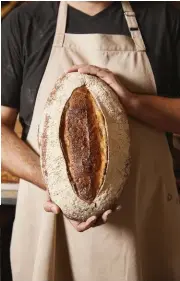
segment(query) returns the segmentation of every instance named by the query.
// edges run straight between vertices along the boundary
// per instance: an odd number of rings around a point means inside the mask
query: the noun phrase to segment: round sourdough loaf
[[[49,96],[44,110],[39,128],[38,140],[39,142],[41,166],[43,175],[48,188],[51,199],[60,207],[62,211],[68,218],[80,221],[84,221],[92,215],[100,215],[106,210],[112,207],[117,201],[123,189],[129,174],[130,164],[130,138],[128,120],[124,109],[117,96],[107,84],[97,77],[76,72],[67,74],[56,82],[55,87]]]

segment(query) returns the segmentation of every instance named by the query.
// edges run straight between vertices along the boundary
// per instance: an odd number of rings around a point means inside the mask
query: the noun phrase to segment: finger
[[[67,73],[78,71],[80,73],[85,74],[89,74],[94,75],[100,78],[105,81],[105,82],[111,86],[115,81],[116,83],[115,77],[112,72],[108,69],[104,68],[101,68],[97,66],[93,65],[85,65],[81,64],[83,65],[75,65],[71,68],[69,69]]]
[[[105,224],[107,221],[109,216],[112,212],[112,210],[107,210],[107,211],[103,213],[102,218],[102,220]]]
[[[82,232],[86,230],[87,230],[93,226],[97,219],[97,217],[96,216],[92,216],[94,217],[90,217],[86,222],[81,223],[77,226],[77,230],[80,232]]]
[[[104,68],[101,68],[95,65],[83,65],[79,67],[78,70],[81,73],[87,74],[91,74],[97,76],[101,76],[102,74],[106,74],[111,73],[111,72]]]
[[[94,65],[77,65],[79,66],[74,66],[70,72],[77,71],[80,73],[94,75],[98,77],[108,84],[121,98],[122,94],[124,97],[125,91],[126,93],[124,86],[121,84],[116,80],[116,76],[109,70],[105,68],[101,68]]]
[[[87,230],[92,227],[95,222],[96,222],[97,218],[96,216],[92,216],[94,217],[90,217],[86,222],[79,223],[79,222],[72,221],[72,220],[70,221],[71,223],[78,232],[85,232],[83,231]]]
[[[89,74],[93,75],[98,76],[98,72],[102,69],[94,65],[85,65],[83,66],[82,66],[78,68],[78,72],[85,74]]]
[[[44,210],[48,212],[51,212],[55,214],[61,213],[59,212],[61,211],[59,206],[52,202],[51,199],[50,194],[48,189],[46,189],[46,197],[47,199],[44,205]]]
[[[107,211],[103,213],[102,218],[102,222],[105,223],[106,223],[109,217],[113,212],[120,211],[122,207],[120,205],[116,205],[115,207],[110,210],[107,210]]]
[[[107,69],[103,68],[98,68],[100,67],[89,65],[85,65],[87,66],[83,66],[78,69],[78,72],[85,74],[89,74],[94,75],[100,78],[113,88],[117,89],[118,84],[116,80],[115,76],[112,72]]]
[[[46,202],[45,204],[44,202],[44,210],[47,212],[51,212],[51,203],[50,202]]]
[[[69,69],[68,69],[67,73],[74,72],[78,71],[79,68],[82,68],[86,66],[86,64],[81,64],[79,65],[74,65]]]
[[[112,73],[109,69],[105,68],[101,68],[95,65],[81,64],[77,65],[73,65],[70,69],[68,69],[67,73],[77,71],[79,70],[79,72],[90,74],[93,73],[91,74],[97,75],[97,72],[101,71],[105,71],[107,73]]]
[[[55,204],[54,203],[49,201],[50,202],[47,201],[44,205],[44,210],[47,212],[51,212],[55,214],[58,214],[60,212],[60,208]]]

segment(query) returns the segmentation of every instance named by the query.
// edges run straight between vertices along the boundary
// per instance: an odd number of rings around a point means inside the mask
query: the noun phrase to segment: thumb
[[[46,202],[44,204],[44,210],[47,212],[51,212],[55,214],[61,213],[59,212],[61,211],[59,206],[52,202],[51,198],[50,197],[49,191],[47,189],[46,192]]]

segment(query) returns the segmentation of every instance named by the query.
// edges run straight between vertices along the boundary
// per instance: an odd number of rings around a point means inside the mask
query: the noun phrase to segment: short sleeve
[[[15,108],[19,110],[20,102],[20,93],[22,81],[23,69],[23,62],[22,51],[23,47],[21,33],[21,29],[18,15],[18,11],[15,10],[8,15],[2,22],[1,34],[1,94],[1,104],[4,106]]]

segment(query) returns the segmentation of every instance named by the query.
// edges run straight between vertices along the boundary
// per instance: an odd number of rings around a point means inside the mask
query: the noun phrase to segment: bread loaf
[[[60,138],[66,162],[68,175],[75,192],[79,198],[90,203],[94,200],[102,184],[106,170],[107,162],[107,139],[105,127],[105,122],[103,116],[97,106],[91,94],[85,86],[83,86],[74,90],[64,109],[62,116],[60,127]]]
[[[39,129],[39,143],[41,164],[42,170],[52,201],[59,205],[63,212],[68,218],[83,221],[93,215],[99,215],[112,206],[118,199],[126,182],[129,173],[130,161],[130,142],[128,120],[126,114],[115,93],[102,81],[96,77],[88,75],[76,73],[71,73],[58,80],[53,91],[48,98]]]

